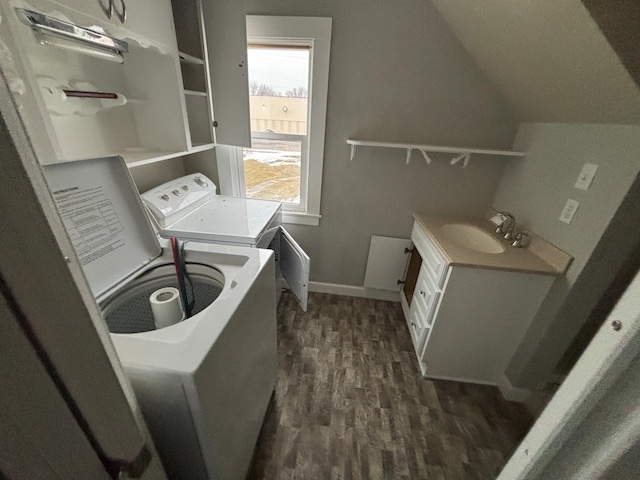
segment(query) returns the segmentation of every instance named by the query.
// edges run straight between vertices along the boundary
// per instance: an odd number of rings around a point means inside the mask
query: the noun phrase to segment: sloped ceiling
[[[431,0],[478,64],[513,104],[523,122],[611,123],[624,124],[640,124],[640,89],[628,72],[580,0]]]

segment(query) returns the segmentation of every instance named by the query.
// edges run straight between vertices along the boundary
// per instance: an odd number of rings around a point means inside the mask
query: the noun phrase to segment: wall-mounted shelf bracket
[[[346,144],[350,145],[350,161],[354,160],[356,152],[357,146],[406,149],[406,156],[405,163],[409,164],[414,150],[419,150],[422,154],[427,164],[432,164],[432,159],[428,156],[427,152],[436,153],[451,153],[455,155],[451,160],[449,164],[454,165],[462,161],[463,169],[468,166],[472,154],[515,157],[523,157],[527,153],[518,151],[504,150],[478,149],[474,148],[411,144],[358,140],[348,139]]]
[[[420,151],[422,154],[427,164],[431,164],[432,162],[431,158],[427,155],[426,150],[422,149],[420,149]]]
[[[411,148],[407,148],[406,159],[406,164],[409,164],[412,155],[413,149]]]

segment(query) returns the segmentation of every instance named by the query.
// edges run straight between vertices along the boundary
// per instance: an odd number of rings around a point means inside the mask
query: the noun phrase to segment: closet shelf
[[[216,147],[214,143],[192,143],[192,145],[188,153],[194,153],[212,149]]]
[[[133,168],[151,164],[178,157],[186,156],[190,154],[215,148],[215,143],[194,143],[188,150],[176,151],[170,151],[147,148],[130,148],[126,149],[120,153],[129,168]]]
[[[129,148],[120,153],[129,168],[137,167],[154,163],[161,161],[186,155],[189,152],[183,151],[169,151],[141,148]]]
[[[201,59],[191,55],[181,52],[179,52],[180,61],[183,63],[198,65],[204,65],[204,60]]]
[[[471,154],[490,155],[517,157],[522,157],[526,155],[526,152],[507,150],[498,150],[460,147],[402,143],[347,139],[347,144],[351,145],[350,160],[353,161],[358,146],[369,147],[375,147],[405,149],[407,150],[406,163],[408,164],[411,158],[413,150],[417,150],[421,152],[428,164],[432,162],[426,152],[435,153],[450,153],[456,155],[451,161],[451,165],[463,161],[464,167],[468,164]]]
[[[193,96],[207,97],[207,93],[205,92],[190,90],[184,89],[186,90],[183,90],[184,95]]]

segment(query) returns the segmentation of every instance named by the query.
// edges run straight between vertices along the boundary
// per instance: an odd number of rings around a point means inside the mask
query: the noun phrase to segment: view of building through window
[[[250,110],[252,141],[252,149],[243,149],[246,197],[273,200],[299,204],[301,192],[301,171],[307,155],[308,117],[308,98],[310,49],[306,47],[292,46],[250,46],[248,50],[248,56],[250,91]]]

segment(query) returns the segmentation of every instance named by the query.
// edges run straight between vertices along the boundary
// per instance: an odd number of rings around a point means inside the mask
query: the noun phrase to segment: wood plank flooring
[[[321,294],[310,294],[308,313],[301,311],[291,294],[285,293],[278,310],[279,374],[275,394],[259,440],[249,479],[408,479],[461,480],[494,479],[529,427],[532,419],[519,404],[506,402],[494,387],[424,379],[420,374],[400,304],[358,298]]]

